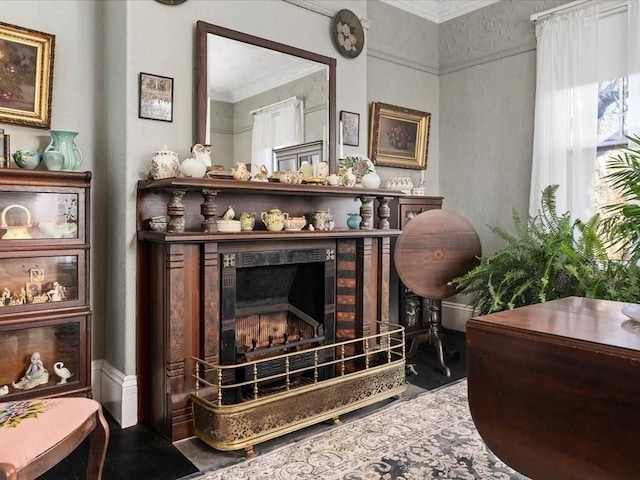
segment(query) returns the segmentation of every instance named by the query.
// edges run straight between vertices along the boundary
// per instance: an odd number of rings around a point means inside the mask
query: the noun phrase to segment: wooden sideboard
[[[297,283],[299,290],[309,289],[309,299],[320,289],[322,299],[334,299],[323,309],[325,336],[340,341],[378,333],[376,321],[389,322],[389,279],[391,260],[391,240],[402,232],[389,227],[389,201],[404,194],[386,190],[223,180],[173,178],[138,182],[138,352],[139,393],[141,420],[152,424],[173,441],[193,435],[192,412],[189,396],[194,390],[194,357],[213,363],[226,362],[222,349],[238,341],[232,330],[235,323],[234,308],[229,304],[237,293],[233,271],[249,264],[268,265],[293,262],[298,257],[301,262],[314,261],[323,266],[316,270],[330,272],[317,283],[310,275]],[[260,220],[260,213],[276,207],[293,216],[304,215],[310,222],[313,211],[327,207],[334,214],[336,229],[321,231],[267,231]],[[256,212],[256,230],[233,233],[217,233],[214,220],[229,206],[233,206],[236,213]],[[168,218],[168,232],[150,231],[147,219],[162,215]],[[346,227],[347,213],[357,211],[364,218],[359,229],[353,230]],[[333,274],[336,282],[326,283]]]
[[[571,297],[473,318],[466,324],[469,406],[478,431],[491,450],[502,460],[516,470],[534,479],[635,479],[640,472],[640,414],[640,327],[621,313],[622,303],[610,301]]]

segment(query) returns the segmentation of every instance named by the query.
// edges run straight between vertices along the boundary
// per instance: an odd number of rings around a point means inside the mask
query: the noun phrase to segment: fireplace
[[[317,247],[313,248],[287,248],[252,251],[227,252],[222,254],[220,362],[227,365],[268,358],[274,359],[258,364],[257,378],[271,377],[284,371],[284,363],[280,355],[333,343],[335,339],[335,283],[336,277],[335,248]],[[251,388],[247,387],[225,392],[225,402],[242,402]],[[252,372],[245,369],[238,369],[225,377],[225,382],[240,382],[251,377]],[[313,363],[313,355],[299,355],[292,358],[289,368],[302,368]],[[277,389],[279,380],[261,382],[258,387],[260,391]],[[321,379],[331,374],[327,368],[320,372]],[[327,352],[323,352],[322,361],[328,360]],[[302,372],[295,381],[304,381]]]
[[[389,199],[399,192],[338,187],[205,179],[172,178],[138,183],[138,389],[142,422],[150,423],[172,441],[195,435],[220,450],[248,449],[260,442],[404,392],[404,338],[402,329],[389,324],[389,280],[392,239],[402,232],[389,229]],[[258,212],[275,205],[292,215],[311,215],[320,208],[329,208],[337,221],[334,230],[269,232],[258,222],[254,231],[226,233],[212,231],[215,217],[230,204],[239,212]],[[149,231],[147,218],[166,215],[172,227],[169,232]],[[346,228],[347,213],[358,208],[363,219],[360,230]],[[378,215],[374,218],[375,201]]]

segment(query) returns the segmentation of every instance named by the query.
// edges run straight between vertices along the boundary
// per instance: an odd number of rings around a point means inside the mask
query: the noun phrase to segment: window
[[[603,178],[609,173],[606,166],[609,159],[620,154],[620,149],[627,146],[628,123],[627,119],[628,109],[628,80],[625,76],[617,79],[600,82],[598,88],[597,154],[595,168],[595,193],[596,211],[602,215],[604,206],[622,202],[624,200],[608,184]]]

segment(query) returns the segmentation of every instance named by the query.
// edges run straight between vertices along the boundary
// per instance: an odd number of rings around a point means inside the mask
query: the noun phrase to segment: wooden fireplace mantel
[[[151,424],[172,441],[193,436],[193,416],[189,396],[194,390],[195,357],[214,363],[224,361],[220,356],[221,345],[229,339],[229,329],[235,322],[223,300],[223,290],[229,288],[228,264],[249,255],[282,256],[314,256],[320,258],[333,283],[308,287],[324,289],[326,299],[330,299],[325,309],[325,324],[335,326],[333,335],[338,342],[378,333],[378,322],[389,322],[389,283],[391,260],[391,239],[401,234],[401,230],[389,229],[389,200],[405,195],[398,191],[307,185],[293,185],[268,182],[174,178],[139,181],[137,194],[138,282],[138,365],[140,420]],[[334,216],[337,228],[327,231],[267,231],[260,220],[260,212],[276,207],[293,215],[310,217],[318,208],[329,208]],[[249,232],[219,233],[214,230],[215,220],[231,204],[238,216],[242,212],[256,212],[256,229]],[[148,218],[165,215],[174,228],[167,232],[154,232],[149,229]],[[358,211],[363,219],[359,229],[351,230],[346,227],[347,213]]]

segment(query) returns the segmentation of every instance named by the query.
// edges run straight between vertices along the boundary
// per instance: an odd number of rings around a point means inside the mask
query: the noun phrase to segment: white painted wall
[[[501,9],[494,17],[510,21],[483,23],[482,11],[439,26],[374,0],[326,0],[311,2],[326,9],[323,15],[280,0],[191,0],[174,7],[152,0],[0,0],[1,21],[55,34],[57,43],[53,87],[53,127],[79,131],[78,144],[86,156],[82,169],[93,171],[92,212],[92,305],[94,310],[93,353],[96,388],[107,408],[124,427],[136,423],[136,183],[147,175],[151,153],[165,145],[186,157],[191,146],[194,105],[194,30],[197,19],[337,58],[337,109],[360,113],[360,147],[345,146],[345,154],[368,153],[369,102],[378,101],[428,111],[432,116],[427,175],[427,193],[445,195],[445,207],[463,211],[480,231],[483,246],[488,235],[484,223],[505,222],[512,205],[523,205],[526,197],[535,72],[527,10],[540,9],[562,1],[502,2],[482,10]],[[141,71],[174,78],[174,119],[172,123],[138,119],[138,76]],[[341,8],[351,9],[370,26],[363,54],[354,60],[339,56],[329,36],[330,16]],[[12,136],[13,149],[44,149],[49,137],[45,130],[2,125]],[[468,312],[452,303],[444,306],[454,313],[454,327],[462,329]],[[419,171],[381,168],[381,177],[411,174],[415,184]],[[515,44],[524,36],[529,44]],[[461,28],[469,35],[457,35]]]

